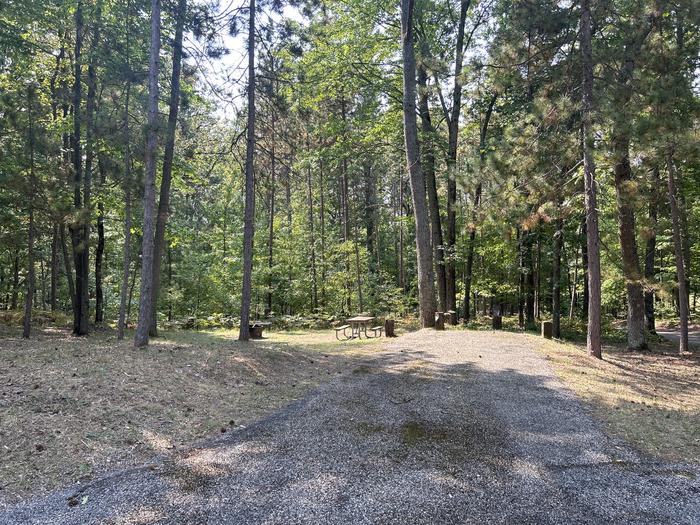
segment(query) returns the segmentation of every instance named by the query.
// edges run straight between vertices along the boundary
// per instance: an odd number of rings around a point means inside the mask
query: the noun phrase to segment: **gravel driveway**
[[[534,338],[509,333],[422,331],[393,340],[377,358],[348,371],[307,397],[249,427],[232,432],[171,459],[162,459],[138,469],[118,472],[100,480],[0,511],[0,524],[224,524],[505,523],[700,523],[700,470],[697,466],[661,464],[606,436],[555,377],[545,360],[533,351]]]

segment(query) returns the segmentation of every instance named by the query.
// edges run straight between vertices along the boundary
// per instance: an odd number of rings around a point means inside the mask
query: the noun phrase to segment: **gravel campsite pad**
[[[534,351],[535,339],[516,334],[454,331],[420,331],[389,342],[384,350],[350,366],[317,390],[253,424],[178,453],[154,459],[151,463],[10,507],[0,513],[3,524],[121,524],[364,523],[697,523],[700,515],[700,472],[697,466],[656,461],[605,435],[572,393],[557,378],[546,359]]]

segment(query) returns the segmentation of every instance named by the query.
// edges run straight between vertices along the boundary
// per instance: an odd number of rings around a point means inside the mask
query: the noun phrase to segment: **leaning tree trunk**
[[[139,318],[134,341],[135,348],[148,346],[149,338],[149,332],[153,298],[153,276],[155,249],[155,196],[158,138],[158,108],[159,88],[158,81],[161,25],[160,15],[161,7],[160,0],[151,0],[151,39],[149,59],[148,98],[148,128],[145,155],[145,173],[143,205],[144,209],[142,248],[142,265],[139,307]]]
[[[153,266],[153,298],[151,304],[149,335],[153,337],[157,336],[157,311],[160,288],[161,266],[169,208],[176,129],[180,97],[180,83],[181,71],[184,21],[186,13],[186,0],[178,0],[175,37],[173,47],[173,55],[169,109],[159,199],[155,231]]]
[[[246,180],[245,189],[244,229],[243,250],[243,273],[239,340],[248,341],[250,337],[249,329],[252,276],[255,196],[254,189],[254,166],[255,130],[255,0],[250,0],[249,9],[248,56],[248,72],[249,76],[248,91],[247,137],[245,175]]]
[[[674,247],[678,286],[678,296],[680,319],[680,352],[688,352],[689,348],[688,335],[688,295],[686,289],[687,285],[682,242],[680,216],[677,199],[677,192],[675,180],[676,176],[675,174],[676,170],[673,158],[673,148],[669,146],[667,156],[668,190],[672,221]]]
[[[401,17],[403,69],[403,105],[404,131],[407,165],[410,176],[416,231],[416,243],[419,299],[421,326],[430,327],[435,326],[435,304],[429,217],[426,203],[425,184],[420,164],[416,112],[416,68],[413,39],[413,18],[414,0],[401,0]]]
[[[593,66],[591,36],[591,19],[590,0],[582,0],[581,4],[580,37],[582,60],[582,117],[585,203],[586,217],[586,228],[588,263],[588,287],[589,291],[587,337],[587,353],[593,357],[601,359],[601,285],[598,214],[597,205],[597,193],[595,175],[595,165],[593,156],[594,138],[592,127],[593,77]]]

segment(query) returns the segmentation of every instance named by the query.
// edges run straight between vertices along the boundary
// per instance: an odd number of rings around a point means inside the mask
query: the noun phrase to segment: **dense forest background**
[[[148,144],[155,148],[157,211],[154,270],[157,322],[162,326],[201,326],[231,323],[240,315],[243,271],[248,68],[244,49],[250,34],[251,5],[194,1],[94,0],[7,0],[0,7],[0,306],[9,320],[19,320],[23,306],[39,320],[58,312],[72,316],[74,332],[83,335],[99,324],[136,323],[142,286],[143,198],[148,185]],[[429,213],[436,310],[454,310],[465,323],[482,314],[516,315],[523,326],[553,315],[585,320],[588,310],[588,257],[583,174],[581,4],[546,0],[419,0],[411,6],[421,168]],[[254,227],[251,317],[295,316],[334,319],[365,311],[392,316],[415,315],[419,301],[415,211],[405,150],[400,5],[382,0],[325,0],[253,6],[257,81],[255,85]],[[697,315],[700,273],[700,180],[698,55],[700,12],[693,0],[661,1],[600,0],[591,5],[593,74],[592,143],[597,176],[603,322],[644,320],[642,330],[654,331],[655,320],[679,318],[679,245],[691,317]],[[157,111],[149,116],[149,48],[152,56],[153,5],[161,6]],[[630,335],[630,347],[643,347],[645,334]],[[674,216],[679,243],[674,243]]]

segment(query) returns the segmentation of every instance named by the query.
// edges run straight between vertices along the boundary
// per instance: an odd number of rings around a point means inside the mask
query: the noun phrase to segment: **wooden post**
[[[542,321],[541,325],[541,329],[542,337],[546,338],[547,339],[552,339],[553,331],[553,326],[552,321]]]
[[[387,337],[396,337],[395,332],[395,320],[391,319],[386,319],[384,323],[384,329],[386,338]]]
[[[502,328],[502,319],[501,315],[494,315],[492,318],[492,329],[497,330],[503,329]]]
[[[435,329],[438,330],[444,330],[445,328],[445,313],[443,312],[436,312],[435,315]]]
[[[458,323],[458,317],[457,312],[453,310],[450,310],[446,312],[447,319],[449,323],[453,325],[457,325]]]

